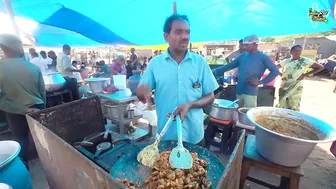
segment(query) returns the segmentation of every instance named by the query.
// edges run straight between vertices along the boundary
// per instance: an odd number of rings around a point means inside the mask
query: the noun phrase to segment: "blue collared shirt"
[[[149,85],[151,89],[155,89],[155,101],[158,118],[158,133],[162,130],[167,120],[167,113],[171,112],[178,106],[182,104],[198,100],[202,97],[216,90],[219,86],[206,60],[201,56],[195,53],[187,52],[183,61],[179,64],[172,58],[167,49],[166,53],[160,55],[153,58],[149,63],[140,83]],[[203,113],[203,109],[198,108],[196,109],[190,109],[183,123],[183,141],[195,144],[199,143],[204,138]],[[177,140],[176,124],[174,121],[163,138],[165,140]],[[199,83],[201,86],[195,88],[195,83]]]

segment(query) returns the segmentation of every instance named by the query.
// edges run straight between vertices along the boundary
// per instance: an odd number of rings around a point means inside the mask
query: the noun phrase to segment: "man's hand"
[[[149,86],[145,84],[142,84],[138,86],[136,90],[136,94],[139,100],[145,103],[149,100],[150,97],[149,94],[150,87]]]
[[[249,82],[247,83],[253,86],[257,86],[261,84],[260,80],[253,78],[249,78],[247,82]]]
[[[173,113],[175,119],[177,115],[180,115],[181,120],[183,121],[187,115],[187,114],[191,107],[191,103],[187,103],[179,105]]]
[[[37,112],[41,110],[34,108],[29,108],[26,113],[29,113],[27,114]]]

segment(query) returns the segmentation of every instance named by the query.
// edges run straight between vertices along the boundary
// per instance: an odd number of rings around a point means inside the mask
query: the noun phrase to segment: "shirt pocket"
[[[185,87],[188,91],[187,95],[188,93],[189,100],[194,101],[200,99],[202,96],[202,83],[199,76],[194,75],[190,75],[187,80],[186,83],[187,87],[186,85]],[[199,84],[198,85],[198,86],[195,85]]]

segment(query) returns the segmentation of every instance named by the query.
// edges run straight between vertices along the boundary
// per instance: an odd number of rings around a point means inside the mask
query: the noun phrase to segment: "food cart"
[[[93,188],[97,189],[114,188],[112,189],[125,188],[109,174],[110,170],[106,170],[107,164],[124,158],[123,154],[116,153],[112,150],[107,151],[97,158],[93,158],[90,154],[93,148],[85,145],[78,147],[76,143],[91,135],[91,139],[87,139],[86,144],[99,142],[96,138],[92,140],[93,133],[99,133],[104,132],[104,119],[101,110],[99,97],[94,96],[88,98],[54,107],[27,115],[29,126],[42,164],[49,184],[52,188],[59,189],[89,189]],[[216,170],[224,172],[220,176],[217,186],[217,188],[237,189],[239,185],[240,170],[242,159],[242,154],[244,142],[244,131],[243,131],[227,165],[224,170]],[[113,145],[117,152],[123,150],[123,143]],[[128,146],[138,146],[136,142],[129,140],[126,142]],[[107,140],[122,140],[116,136],[110,136]],[[87,151],[81,150],[83,147]],[[107,156],[110,159],[106,160]],[[140,168],[145,170],[145,167]]]

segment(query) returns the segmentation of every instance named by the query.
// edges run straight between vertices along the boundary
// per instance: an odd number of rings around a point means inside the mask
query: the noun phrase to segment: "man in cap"
[[[20,156],[28,169],[28,161],[29,131],[28,124],[26,120],[25,114],[30,112],[37,111],[45,107],[46,100],[46,96],[44,82],[40,69],[36,66],[23,59],[24,53],[21,40],[16,36],[8,34],[0,34],[0,46],[5,55],[5,59],[0,61],[0,110],[6,112],[6,120],[12,133],[13,138],[20,143],[21,147]]]
[[[257,105],[258,86],[262,84],[266,84],[270,82],[274,79],[279,75],[279,71],[276,65],[274,64],[269,56],[263,53],[258,50],[259,38],[255,35],[250,35],[252,36],[245,37],[243,41],[244,48],[247,53],[240,55],[237,59],[233,60],[230,64],[225,65],[213,70],[215,76],[222,76],[226,72],[235,68],[239,68],[238,73],[238,83],[236,87],[237,98],[239,99],[239,105],[243,107],[256,107]],[[265,79],[260,80],[266,69],[270,71],[269,75]]]

